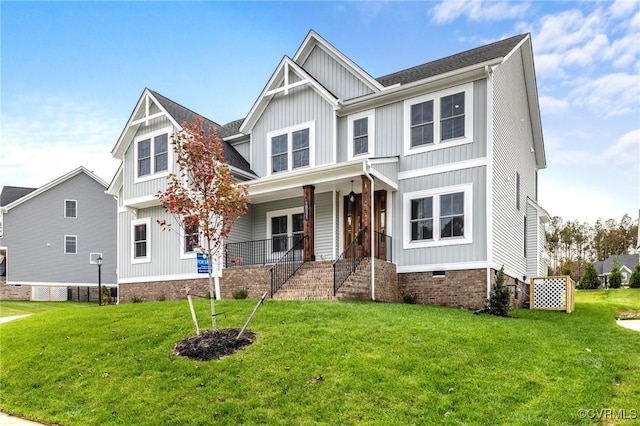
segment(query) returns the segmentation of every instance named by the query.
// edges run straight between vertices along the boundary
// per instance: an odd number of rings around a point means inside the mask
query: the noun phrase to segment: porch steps
[[[343,284],[336,295],[337,300],[342,301],[350,300],[365,301],[370,300],[371,294],[371,282],[370,278],[371,258],[366,258],[361,259],[362,260],[355,270]]]
[[[317,262],[307,262],[297,271],[295,275],[286,282],[281,289],[276,292],[273,297],[274,300],[337,300],[333,295],[333,270],[331,261],[319,261]]]

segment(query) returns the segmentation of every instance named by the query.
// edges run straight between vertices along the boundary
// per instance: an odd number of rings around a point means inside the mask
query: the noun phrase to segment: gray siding
[[[392,163],[372,164],[372,168],[394,182],[398,182],[398,165],[397,161]]]
[[[335,114],[331,105],[308,86],[303,86],[292,89],[287,96],[282,93],[275,95],[254,127],[251,135],[252,141],[251,146],[253,157],[252,169],[260,176],[266,176],[270,159],[267,158],[267,132],[276,131],[307,122],[315,121],[315,166],[332,163],[334,155],[333,138],[334,118]]]
[[[540,226],[538,216],[537,209],[533,206],[527,203],[526,210],[526,252],[527,256],[526,261],[526,265],[527,269],[526,274],[529,277],[534,277],[539,276],[538,273],[539,258],[538,235],[539,237],[538,227]]]
[[[376,157],[387,157],[398,156],[402,154],[403,146],[403,102],[397,102],[376,109],[375,114],[376,131],[375,148]]]
[[[393,205],[393,259],[399,266],[446,265],[469,262],[479,262],[486,261],[487,255],[486,246],[487,242],[485,226],[486,220],[486,167],[476,167],[417,178],[407,179],[400,182],[398,194],[394,194]],[[473,219],[473,242],[469,244],[446,246],[439,246],[426,248],[404,249],[404,226],[409,226],[403,217],[403,193],[440,188],[467,183],[473,183],[472,201]]]
[[[233,144],[233,146],[237,151],[247,162],[251,163],[250,152],[251,146],[249,141],[245,141],[247,142],[242,142]]]
[[[371,93],[373,91],[355,75],[337,61],[320,47],[316,46],[306,60],[302,67],[326,88],[338,98],[345,100],[361,96]]]
[[[493,75],[493,152],[492,159],[493,165],[492,188],[493,234],[493,266],[505,264],[505,271],[516,278],[526,274],[527,266],[523,255],[524,219],[528,197],[535,200],[535,157],[531,150],[533,143],[532,129],[525,87],[523,64],[520,50],[496,69]],[[516,209],[515,193],[516,171],[520,174],[520,210]]]
[[[4,236],[0,244],[7,247],[7,282],[28,282],[74,284],[97,284],[97,266],[89,264],[90,252],[102,253],[104,261],[102,268],[102,283],[109,284],[116,284],[116,202],[113,197],[104,193],[106,188],[84,173],[80,173],[8,211],[4,216]],[[64,235],[77,235],[77,254],[64,254]],[[77,218],[64,218],[64,199],[77,200]]]
[[[229,235],[228,242],[238,242],[251,241],[252,237],[252,216],[253,206],[249,204],[249,209],[247,213],[243,216],[237,219],[233,226]]]
[[[126,200],[142,197],[151,196],[161,190],[166,189],[167,184],[166,177],[162,177],[141,182],[135,184],[135,143],[132,141],[127,150],[124,157],[123,169],[124,173],[124,196]],[[150,120],[148,127],[143,124],[138,128],[134,138],[172,126],[170,120],[165,116]],[[169,163],[170,171],[176,172],[175,168],[177,167],[172,159],[172,148],[169,144]]]

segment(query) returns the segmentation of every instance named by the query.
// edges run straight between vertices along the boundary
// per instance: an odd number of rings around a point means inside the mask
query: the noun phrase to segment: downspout
[[[374,179],[369,173],[367,169],[370,165],[366,159],[363,163],[363,172],[371,183],[370,198],[370,261],[370,265],[371,271],[370,275],[371,279],[371,297],[372,301],[375,301],[375,267],[374,262],[375,258],[374,251],[374,237],[375,239],[374,230]]]

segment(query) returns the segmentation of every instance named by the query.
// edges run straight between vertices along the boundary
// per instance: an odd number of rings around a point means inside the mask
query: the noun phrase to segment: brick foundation
[[[434,272],[404,273],[398,274],[398,286],[399,294],[412,293],[417,296],[417,303],[423,304],[473,309],[477,309],[484,306],[487,298],[486,269],[472,269],[456,271],[446,271],[444,276],[434,276]]]
[[[31,286],[27,285],[7,285],[3,279],[0,283],[0,300],[15,300],[26,301],[30,300],[31,296]]]
[[[401,295],[399,291],[398,282],[398,275],[396,271],[396,265],[379,259],[375,259],[375,297],[377,301],[389,302],[394,303],[402,301]]]

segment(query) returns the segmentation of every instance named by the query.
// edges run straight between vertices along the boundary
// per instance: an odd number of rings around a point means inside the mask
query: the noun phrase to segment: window
[[[418,153],[472,142],[473,92],[473,83],[468,83],[463,85],[409,99],[404,102],[404,146],[405,156]]]
[[[424,240],[433,240],[433,197],[426,197],[418,199],[411,200],[411,241]]]
[[[304,233],[303,224],[303,207],[267,212],[267,238],[271,240],[272,247],[270,251],[274,253],[286,251],[290,249],[303,238]]]
[[[64,200],[64,217],[67,218],[77,218],[77,201],[75,200]]]
[[[168,173],[169,165],[169,135],[172,129],[163,129],[156,132],[135,139],[136,179],[141,180],[149,179]]]
[[[77,252],[77,236],[71,235],[65,235],[64,238],[64,253],[67,254],[76,254]]]
[[[311,122],[279,131],[268,133],[267,137],[268,141],[267,147],[268,151],[267,157],[270,159],[269,174],[284,172],[306,167],[313,166],[314,160],[313,154],[315,125]]]
[[[184,230],[184,253],[191,253],[195,252],[198,248],[199,240],[199,231],[197,225],[192,226],[188,227]]]
[[[135,263],[150,262],[150,218],[145,218],[143,219],[139,219],[132,222],[132,262]]]
[[[404,223],[404,235],[403,248],[408,249],[435,246],[465,244],[472,243],[472,200],[473,184],[463,184],[454,186],[404,194],[403,199]]]
[[[369,110],[349,116],[348,121],[348,138],[349,144],[348,151],[349,161],[355,157],[362,158],[367,158],[374,155],[375,141],[375,110]]]

